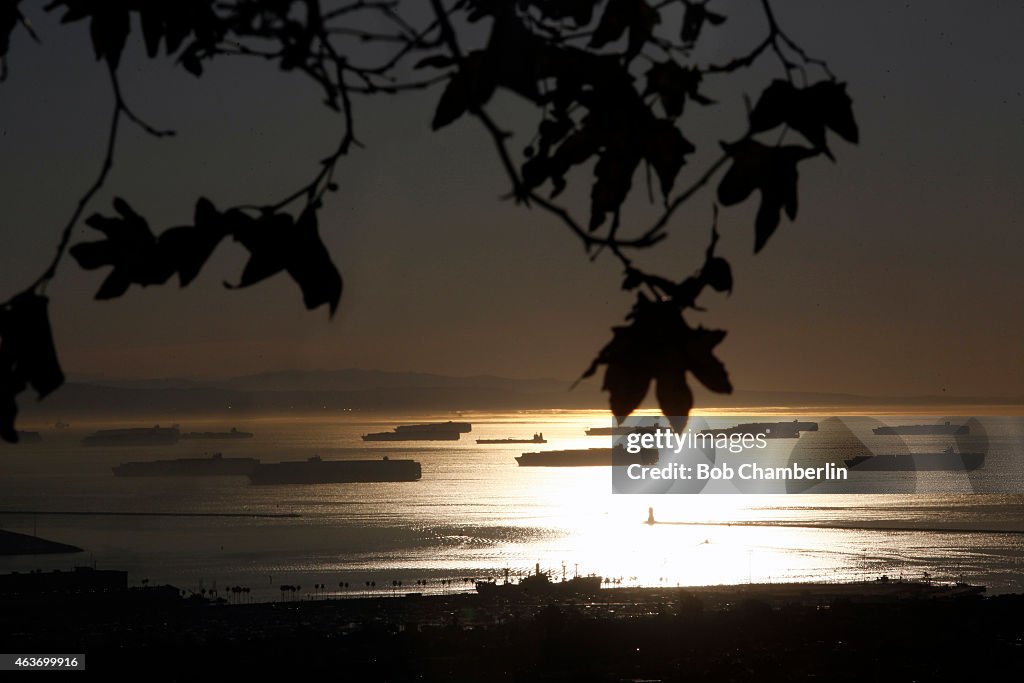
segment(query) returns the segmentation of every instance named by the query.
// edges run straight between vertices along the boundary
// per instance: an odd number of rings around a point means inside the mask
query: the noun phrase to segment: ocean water
[[[185,431],[236,428],[254,432],[254,439],[231,441],[184,441],[169,447],[82,448],[80,438],[105,424],[78,423],[63,431],[45,430],[42,443],[0,447],[0,527],[82,547],[86,552],[70,555],[0,557],[0,572],[59,569],[82,565],[128,570],[131,585],[168,583],[193,591],[249,586],[249,599],[295,599],[317,595],[314,584],[324,584],[331,595],[472,591],[474,579],[521,576],[539,565],[554,575],[597,574],[622,585],[676,586],[773,582],[870,580],[882,576],[985,583],[992,593],[1024,591],[1024,450],[1024,418],[985,418],[989,465],[975,473],[872,473],[894,493],[880,493],[877,485],[855,494],[812,493],[781,495],[612,495],[609,468],[520,468],[513,457],[533,450],[596,447],[606,444],[582,433],[586,427],[610,425],[606,413],[533,412],[509,414],[345,416],[181,422]],[[245,477],[189,478],[117,478],[109,468],[123,461],[199,456],[214,451],[275,461],[304,459],[316,454],[324,458],[409,457],[423,463],[422,481],[398,483],[252,486]],[[470,420],[475,427],[458,442],[363,443],[359,435],[410,422],[451,419]],[[539,430],[550,440],[546,445],[476,445],[475,438],[528,437]],[[947,437],[919,437],[911,447],[939,451]],[[782,460],[805,439],[770,444]],[[303,586],[301,593],[281,593],[282,584]],[[645,525],[649,507],[654,508],[658,524]],[[891,425],[908,423],[897,418],[880,418]],[[800,419],[826,420],[806,413]]]

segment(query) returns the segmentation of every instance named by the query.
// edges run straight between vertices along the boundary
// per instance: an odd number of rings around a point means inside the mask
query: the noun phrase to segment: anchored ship
[[[801,422],[796,419],[791,422],[757,423],[746,423],[727,428],[702,430],[700,434],[710,434],[716,436],[739,434],[743,435],[747,434],[754,435],[763,434],[765,438],[799,438],[801,431],[818,431],[818,424],[814,422]]]
[[[494,581],[478,581],[475,585],[477,592],[485,596],[509,596],[538,595],[546,597],[565,595],[594,594],[600,590],[604,579],[599,576],[577,576],[557,582],[551,581],[549,574],[541,571],[538,562],[534,574],[525,577],[517,583],[509,582],[507,570],[504,583],[498,583]]]
[[[189,458],[143,462],[127,462],[112,468],[115,476],[246,476],[259,464],[259,460],[254,458],[224,458],[220,452],[206,458]]]
[[[643,450],[636,454],[629,453],[621,445],[613,448],[599,448],[545,451],[539,452],[525,453],[515,459],[520,466],[554,467],[603,466],[626,466],[634,464],[651,465],[658,462],[659,455],[657,450]]]
[[[323,460],[318,456],[314,456],[305,461],[296,461],[267,464],[259,464],[248,473],[251,483],[260,485],[273,484],[299,484],[415,481],[421,479],[421,466],[419,462],[405,459],[391,460],[386,456],[380,460]]]
[[[634,433],[654,433],[659,427],[652,425],[646,425],[640,426],[634,425],[632,426],[600,427],[591,427],[584,432],[588,436],[617,436],[628,435]]]
[[[967,425],[954,425],[947,421],[943,424],[907,425],[877,427],[872,430],[874,434],[879,435],[965,435],[970,433],[970,427]]]
[[[395,428],[395,432],[408,433],[436,432],[439,431],[445,432],[468,433],[472,431],[472,424],[467,422],[458,422],[448,421],[443,423],[430,423],[407,425],[401,425]]]
[[[251,438],[255,435],[250,432],[240,431],[236,428],[232,427],[230,431],[226,432],[189,432],[181,435],[181,439],[238,439]]]
[[[461,434],[470,432],[473,428],[470,423],[449,421],[444,423],[432,423],[396,426],[391,432],[372,433],[361,436],[364,441],[422,441],[445,440],[459,440]]]
[[[985,453],[957,453],[951,445],[945,451],[938,453],[864,455],[845,460],[848,470],[875,471],[972,471],[984,465]]]
[[[180,437],[178,426],[163,428],[158,425],[151,428],[139,428],[100,430],[82,440],[82,445],[87,447],[104,446],[139,446],[162,445],[173,445],[177,443]]]
[[[535,433],[532,438],[528,439],[516,438],[494,439],[480,439],[476,440],[476,444],[508,444],[531,443],[547,443],[547,440],[544,438],[542,433]]]

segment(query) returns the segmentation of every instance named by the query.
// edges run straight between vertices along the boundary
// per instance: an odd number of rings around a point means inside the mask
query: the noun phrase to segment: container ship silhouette
[[[657,450],[644,450],[635,454],[630,453],[620,445],[612,448],[600,448],[561,450],[525,453],[515,458],[519,466],[542,467],[620,466],[627,466],[635,464],[646,465],[658,463],[659,455]]]
[[[477,439],[476,444],[511,444],[534,443],[542,444],[547,442],[542,433],[535,433],[531,439],[514,438],[494,439]]]
[[[82,439],[82,445],[87,447],[104,446],[133,446],[174,445],[180,440],[180,432],[177,426],[163,428],[158,425],[151,428],[136,428],[100,430]]]
[[[461,434],[470,432],[472,428],[471,423],[450,421],[443,423],[432,423],[408,425],[403,425],[396,427],[390,432],[370,433],[362,436],[362,441],[420,441],[459,440]]]
[[[585,431],[586,436],[617,436],[628,435],[634,433],[653,433],[659,428],[655,425],[633,425],[631,426],[599,427],[591,427]]]
[[[242,439],[251,438],[255,435],[250,432],[241,431],[233,427],[227,432],[214,432],[210,431],[204,432],[188,432],[181,435],[182,439],[196,440],[201,439]]]
[[[872,430],[874,434],[879,435],[965,435],[970,433],[970,427],[967,425],[954,425],[947,421],[943,424],[907,425],[877,427]]]
[[[844,461],[849,470],[870,471],[972,471],[984,465],[985,453],[956,453],[953,447],[948,447],[944,452],[936,453],[862,455]]]
[[[765,438],[798,438],[801,431],[818,431],[818,424],[814,422],[803,422],[795,420],[791,422],[755,423],[746,423],[727,428],[702,430],[700,434],[710,434],[715,436],[739,434],[743,435],[747,434],[754,435],[763,434]]]
[[[318,456],[314,456],[305,461],[290,461],[268,464],[259,464],[248,473],[251,483],[259,485],[374,482],[418,481],[421,477],[421,466],[419,462],[407,459],[391,460],[386,456],[380,460],[323,460]]]
[[[112,468],[114,475],[124,477],[157,476],[246,476],[259,464],[259,459],[249,458],[225,458],[219,453],[206,458],[189,458],[143,462],[126,462]]]

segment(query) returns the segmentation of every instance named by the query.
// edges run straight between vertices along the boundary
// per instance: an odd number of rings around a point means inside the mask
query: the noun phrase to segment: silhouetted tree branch
[[[95,56],[108,67],[114,94],[114,107],[102,169],[61,231],[54,260],[28,288],[0,306],[0,437],[14,441],[15,396],[30,385],[43,396],[64,381],[50,336],[44,293],[67,252],[85,269],[111,268],[95,297],[102,299],[120,297],[131,285],[162,285],[175,275],[184,287],[196,277],[212,252],[229,236],[249,252],[249,260],[233,288],[245,287],[284,271],[297,281],[308,309],[326,304],[333,315],[342,294],[342,279],[318,235],[317,214],[329,192],[343,191],[334,180],[338,165],[356,145],[354,97],[399,93],[444,84],[431,124],[436,131],[467,114],[480,122],[491,139],[515,202],[551,215],[579,239],[589,259],[609,253],[623,266],[623,289],[636,292],[636,304],[582,377],[605,367],[604,383],[614,415],[626,416],[640,405],[653,383],[662,410],[681,428],[692,404],[687,373],[717,393],[732,391],[731,379],[712,351],[726,333],[688,325],[684,316],[706,289],[730,292],[734,281],[729,263],[716,253],[718,205],[731,206],[759,192],[754,247],[759,252],[778,228],[782,214],[796,218],[798,163],[822,154],[832,158],[826,131],[856,143],[858,135],[849,97],[823,61],[807,54],[781,27],[768,0],[756,4],[766,25],[765,38],[723,63],[700,65],[692,56],[703,35],[728,20],[710,0],[432,0],[428,6],[408,0],[232,0],[52,0],[44,6],[68,23],[87,22]],[[116,75],[133,20],[137,22],[149,58],[158,58],[160,50],[198,78],[213,60],[243,57],[260,60],[312,80],[341,120],[339,141],[307,183],[280,198],[218,210],[208,198],[197,199],[193,224],[153,233],[147,220],[120,197],[114,201],[115,216],[93,214],[84,221],[104,239],[69,246],[72,231],[109,175],[122,117],[158,138],[174,134],[148,125],[127,106]],[[686,110],[717,105],[700,91],[705,78],[726,78],[768,56],[778,61],[781,73],[748,109],[748,129],[731,135],[715,132],[723,152],[702,169],[689,171],[688,160],[698,146],[684,135]],[[635,257],[665,240],[677,211],[717,179],[711,240],[698,271],[683,278],[644,271]],[[541,121],[520,154],[511,146],[516,135],[491,112],[493,95],[500,90],[514,93],[534,106]],[[0,7],[0,57],[5,75],[11,33],[31,29],[21,9],[28,0],[11,0]],[[589,205],[583,213],[558,199],[571,183],[591,172]],[[654,218],[636,217],[626,206],[641,168]]]

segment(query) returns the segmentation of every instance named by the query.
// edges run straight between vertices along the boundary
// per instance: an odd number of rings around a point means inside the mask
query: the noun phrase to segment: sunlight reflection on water
[[[948,493],[925,495],[750,495],[692,496],[612,495],[607,468],[520,468],[513,457],[532,450],[597,447],[603,440],[583,436],[584,428],[609,424],[605,413],[467,414],[475,429],[456,443],[363,443],[358,435],[412,420],[406,415],[388,419],[238,420],[233,426],[256,432],[255,439],[214,444],[190,441],[163,448],[82,449],[76,444],[82,433],[55,434],[24,450],[0,452],[5,476],[0,483],[2,510],[294,514],[298,517],[224,517],[0,515],[1,527],[82,546],[87,553],[71,556],[0,558],[0,571],[92,564],[129,570],[133,579],[189,587],[244,584],[261,597],[273,597],[280,582],[363,585],[373,579],[380,586],[430,579],[426,591],[472,588],[467,578],[529,573],[537,562],[555,576],[593,573],[632,585],[699,585],[775,581],[872,579],[882,574],[980,581],[1000,591],[1022,590],[1024,497],[1013,494],[960,495],[953,480]],[[410,457],[423,463],[423,480],[410,483],[254,487],[243,478],[114,478],[108,468],[125,460],[196,456],[213,449],[270,462],[319,454],[325,458]],[[532,435],[544,431],[548,445],[477,445],[474,439]],[[1019,450],[1022,420],[1010,418],[1003,436]],[[654,507],[659,524],[645,525],[648,507]]]

